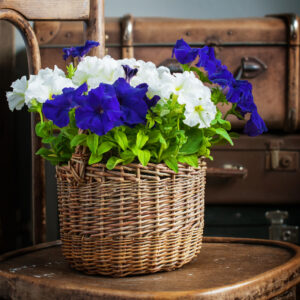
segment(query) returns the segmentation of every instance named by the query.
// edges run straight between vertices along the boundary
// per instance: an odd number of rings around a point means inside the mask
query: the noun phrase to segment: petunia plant
[[[213,48],[206,46],[202,48],[192,48],[182,39],[176,42],[172,55],[182,66],[183,72],[172,74],[166,67],[156,67],[153,63],[132,59],[115,60],[109,56],[101,58],[85,56],[91,48],[98,46],[97,42],[89,41],[84,46],[64,49],[64,59],[67,60],[69,56],[78,58],[78,65],[68,64],[66,74],[58,68],[41,70],[37,75],[33,75],[27,80],[25,76],[12,84],[13,91],[6,93],[10,110],[21,109],[25,103],[31,112],[40,114],[40,121],[36,126],[36,133],[45,145],[37,153],[55,165],[68,163],[77,146],[87,147],[89,151],[89,164],[104,163],[109,170],[120,164],[125,165],[134,162],[140,163],[145,166],[150,162],[156,164],[164,162],[168,167],[177,172],[179,161],[197,167],[199,157],[206,157],[212,159],[210,152],[212,146],[226,142],[233,145],[232,138],[237,137],[236,133],[231,132],[231,125],[226,116],[231,114],[243,120],[247,113],[251,116],[245,125],[244,132],[253,137],[268,130],[258,113],[253,99],[251,84],[246,81],[236,80],[226,67],[215,56]],[[224,104],[231,105],[224,117],[218,107]]]

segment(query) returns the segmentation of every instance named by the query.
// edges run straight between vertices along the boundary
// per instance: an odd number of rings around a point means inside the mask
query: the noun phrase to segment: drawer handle
[[[207,168],[207,176],[209,177],[228,178],[242,178],[242,179],[246,178],[248,174],[248,170],[242,166],[240,165],[225,164],[224,166],[219,168],[213,167],[211,167]]]
[[[267,70],[267,65],[256,57],[242,57],[240,66],[236,72],[235,75],[235,80],[255,78]]]

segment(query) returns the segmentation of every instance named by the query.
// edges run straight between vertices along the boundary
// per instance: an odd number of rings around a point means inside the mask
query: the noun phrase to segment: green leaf
[[[147,135],[145,135],[143,130],[139,130],[138,135],[137,133],[136,145],[138,149],[144,148],[142,147],[145,145],[149,138]]]
[[[192,129],[186,132],[187,140],[187,142],[183,145],[179,151],[180,154],[187,155],[197,153],[197,152],[201,146],[202,142],[202,137],[203,131],[200,131],[202,130],[196,128],[192,128]]]
[[[218,122],[222,127],[223,128],[226,130],[229,130],[227,131],[231,130],[231,123],[228,121],[222,119],[218,119]]]
[[[173,157],[170,157],[164,160],[164,161],[168,167],[177,173],[178,173],[178,164],[177,159]]]
[[[178,146],[177,144],[173,144],[169,146],[163,153],[161,157],[163,158],[161,159],[164,159],[170,157],[176,157],[178,153]]]
[[[139,150],[135,144],[134,146],[130,147],[130,149],[136,157],[138,154],[138,150]]]
[[[98,153],[94,154],[96,153],[92,153],[89,159],[89,162],[88,160],[89,165],[97,163],[101,161],[103,156],[101,155],[96,154]]]
[[[42,122],[37,123],[35,129],[36,135],[42,138],[44,138],[49,137],[51,129],[53,128],[53,124],[52,121],[47,121],[49,122],[45,122],[41,123]]]
[[[125,165],[131,163],[135,158],[135,156],[132,151],[128,150],[125,151],[120,154],[120,155],[123,160],[123,163],[121,164]]]
[[[212,101],[215,105],[219,103],[223,103],[227,104],[228,102],[225,95],[221,92],[223,91],[218,88],[213,88],[211,94],[211,99]]]
[[[41,157],[47,156],[53,153],[50,149],[45,148],[41,148],[34,154],[39,155],[43,156]]]
[[[74,108],[70,110],[69,113],[69,120],[70,118],[69,125],[70,127],[76,129],[78,132],[77,124],[76,126],[75,112],[75,108]]]
[[[87,136],[87,145],[92,153],[96,153],[98,148],[99,136],[95,134],[91,134]]]
[[[67,73],[66,77],[72,79],[72,77],[73,77],[76,70],[76,69],[73,65],[73,63],[69,64],[67,67],[66,65]]]
[[[146,166],[148,163],[150,159],[151,155],[150,151],[146,150],[140,150],[139,148],[138,153],[138,158],[140,162],[141,162],[143,166]]]
[[[42,143],[46,144],[50,144],[55,141],[56,137],[54,136],[49,136],[51,137],[47,137],[42,139]]]
[[[106,164],[107,169],[111,170],[118,164],[122,162],[124,162],[122,161],[124,160],[117,157],[113,156],[109,158]]]
[[[206,82],[211,84],[211,82],[205,74],[197,68],[195,67],[191,67],[190,70],[194,72],[196,72],[196,74],[197,74],[199,78],[203,83]]]
[[[72,139],[70,143],[71,147],[76,147],[74,146],[82,145],[86,142],[87,136],[86,134],[80,134],[78,135],[77,135]]]
[[[112,148],[114,145],[114,143],[107,141],[108,142],[104,142],[100,144],[97,150],[97,154],[100,155],[105,153],[112,149]]]
[[[229,135],[232,139],[236,139],[240,137],[240,134],[239,134],[235,132],[230,132]]]
[[[231,138],[226,130],[222,128],[217,128],[216,130],[216,134],[217,134],[221,136],[229,142],[231,146],[232,145],[233,147],[233,143]]]
[[[186,163],[194,167],[198,167],[198,158],[196,154],[192,155],[184,156],[179,156],[178,159],[178,161],[182,163]]]
[[[78,129],[77,128],[73,128],[65,127],[66,128],[62,128],[61,131],[63,135],[67,137],[67,138],[71,140],[77,135],[78,131]]]
[[[157,143],[159,141],[161,134],[159,130],[151,130],[149,134],[149,138],[148,143],[149,144]]]
[[[114,137],[115,141],[116,141],[123,151],[125,151],[128,147],[128,140],[126,134],[124,132],[117,130],[114,135]]]
[[[164,137],[160,134],[159,137],[159,141],[164,147],[165,149],[167,147],[167,143]]]
[[[190,64],[181,64],[181,66],[184,72],[185,71],[190,71],[191,69],[189,65]]]

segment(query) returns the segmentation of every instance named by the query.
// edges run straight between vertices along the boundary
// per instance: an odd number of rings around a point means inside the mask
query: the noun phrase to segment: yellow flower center
[[[199,113],[205,110],[203,108],[201,105],[197,105],[199,106],[195,106],[195,111]]]
[[[180,91],[182,89],[183,85],[182,84],[178,86],[174,89],[177,91]]]

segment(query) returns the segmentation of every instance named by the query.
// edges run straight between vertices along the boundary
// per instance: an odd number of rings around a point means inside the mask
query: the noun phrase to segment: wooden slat
[[[4,8],[8,8],[13,9],[19,12],[24,15],[27,19],[32,20],[81,20],[88,19],[89,14],[90,10],[90,0],[25,0],[0,0],[0,9]]]
[[[90,40],[98,41],[101,45],[97,47],[95,47],[90,51],[89,55],[94,56],[103,57],[105,54],[105,45],[104,14],[104,0],[90,0],[90,14],[89,19],[87,23],[87,39]]]

